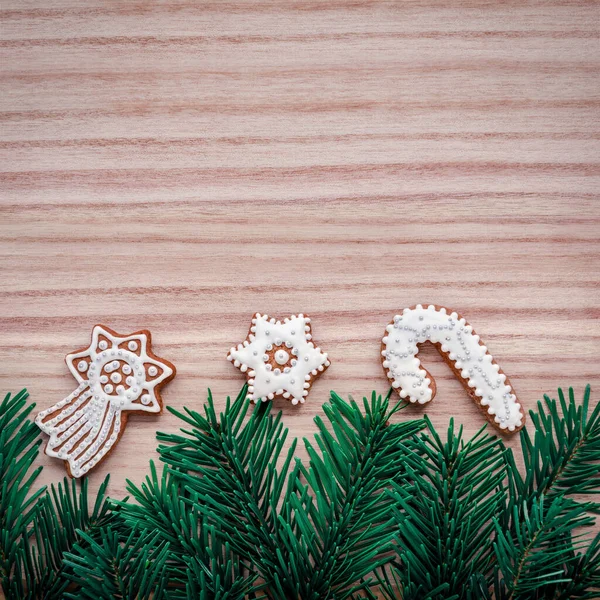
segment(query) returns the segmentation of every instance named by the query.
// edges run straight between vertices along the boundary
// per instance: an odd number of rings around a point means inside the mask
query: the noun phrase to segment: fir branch
[[[585,389],[582,405],[576,405],[573,389],[569,387],[569,397],[567,402],[562,389],[558,390],[559,402],[544,395],[545,404],[538,402],[537,412],[530,411],[530,417],[535,429],[532,439],[527,429],[521,430],[521,444],[525,467],[525,477],[521,476],[516,466],[512,452],[507,453],[510,482],[513,492],[510,496],[515,499],[529,497],[531,501],[544,495],[551,499],[560,495],[596,494],[600,493],[600,403],[589,415],[589,404],[591,389],[589,385]],[[588,506],[597,510],[599,505]]]
[[[0,490],[0,514],[1,524],[0,550],[2,558],[2,585],[7,598],[43,598],[49,600],[62,598],[68,583],[64,573],[63,554],[72,548],[78,538],[76,530],[80,529],[89,531],[107,524],[114,516],[104,497],[108,479],[100,486],[91,514],[88,507],[87,479],[78,484],[74,480],[54,486],[48,492],[45,486],[31,493],[32,485],[43,467],[39,467],[29,474],[29,469],[38,454],[38,449],[41,442],[37,426],[26,418],[36,405],[27,403],[27,392],[24,390],[12,399],[9,394],[0,406],[0,472],[2,484]]]
[[[524,600],[539,597],[534,593],[543,588],[561,583],[572,584],[575,571],[573,563],[577,560],[576,550],[581,549],[585,544],[585,538],[580,534],[573,533],[576,528],[592,524],[595,520],[586,514],[588,507],[584,504],[574,504],[560,496],[549,502],[547,509],[544,505],[547,500],[542,496],[533,500],[530,510],[526,505],[522,512],[515,505],[514,510],[514,520],[520,522],[515,535],[511,535],[500,523],[496,522],[497,536],[494,546],[507,591],[506,599]],[[544,588],[541,598],[549,597]]]
[[[33,484],[43,467],[38,467],[30,473],[29,470],[38,454],[38,449],[41,442],[38,438],[39,431],[35,424],[27,419],[35,404],[27,404],[28,392],[23,390],[14,396],[7,394],[0,405],[0,573],[2,588],[7,597],[21,597],[26,593],[25,582],[12,576],[19,557],[20,542],[35,515],[36,502],[44,492],[43,487],[29,495]]]
[[[103,528],[117,521],[118,517],[105,495],[109,479],[107,475],[97,493],[90,513],[88,495],[88,481],[85,477],[79,482],[65,478],[57,487],[51,485],[51,490],[39,499],[28,535],[23,537],[20,544],[18,558],[15,565],[15,579],[26,580],[27,598],[44,598],[45,600],[62,599],[69,583],[63,560],[65,554],[73,549],[75,543],[82,543],[80,532],[84,532],[88,536],[97,536]]]
[[[573,599],[586,600],[593,600],[600,597],[600,533],[598,533],[583,554],[577,554],[574,559],[566,565],[566,571],[565,575],[567,580],[563,586],[557,586],[552,595],[553,600],[569,600]]]
[[[134,528],[125,539],[109,527],[102,529],[98,541],[82,530],[78,530],[77,534],[83,543],[76,543],[72,552],[65,554],[65,564],[73,570],[69,577],[77,587],[76,593],[68,592],[64,597],[76,600],[86,598],[93,600],[113,600],[117,598],[125,600],[162,600],[166,598],[167,579],[166,574],[166,562],[168,555],[168,543],[161,541],[158,532],[139,532]]]
[[[418,420],[391,424],[390,419],[404,404],[390,405],[390,393],[385,398],[373,392],[370,402],[365,398],[362,409],[352,398],[349,404],[332,391],[329,403],[322,406],[328,422],[318,417],[314,418],[319,432],[315,435],[316,447],[305,438],[305,444],[310,461],[308,469],[299,464],[299,474],[305,478],[307,487],[299,485],[306,503],[294,502],[299,533],[304,540],[311,540],[309,547],[309,560],[314,566],[300,583],[300,594],[303,599],[348,598],[372,585],[368,575],[391,560],[386,554],[391,551],[393,534],[390,511],[392,500],[386,493],[387,489],[402,477],[404,460],[409,452],[408,443],[424,426],[424,422]]]
[[[428,434],[420,437],[413,452],[406,456],[406,480],[395,484],[392,494],[395,506],[394,513],[398,529],[397,538],[399,559],[396,582],[402,581],[402,598],[427,598],[444,600],[467,597],[467,593],[488,587],[485,583],[492,559],[491,538],[494,529],[493,517],[504,508],[505,496],[503,484],[505,473],[501,441],[484,433],[485,426],[468,443],[462,440],[462,427],[456,432],[451,418],[446,440],[442,440],[427,417]],[[394,594],[383,580],[389,595]]]
[[[257,576],[254,572],[245,577],[240,559],[232,552],[228,543],[221,540],[220,536],[216,535],[215,527],[203,526],[192,541],[193,553],[183,558],[187,566],[186,573],[185,589],[179,588],[169,594],[171,600],[183,600],[191,598],[198,598],[202,600],[234,600],[250,597],[259,600],[267,597],[256,593],[258,589],[253,584]]]
[[[154,462],[150,460],[150,474],[139,487],[127,479],[127,490],[135,502],[123,501],[113,501],[121,510],[121,516],[125,525],[132,528],[138,527],[144,530],[159,532],[162,540],[168,542],[170,554],[169,560],[172,567],[177,568],[185,568],[183,557],[187,554],[191,553],[192,549],[190,542],[192,531],[197,525],[189,523],[190,505],[183,500],[191,498],[177,479],[173,477],[165,466],[159,480]]]
[[[525,467],[524,477],[519,471],[511,449],[505,451],[509,492],[505,511],[497,517],[498,529],[503,532],[503,537],[512,541],[510,545],[504,545],[506,553],[510,547],[516,553],[523,551],[523,522],[529,521],[532,514],[541,522],[545,522],[539,511],[553,509],[552,517],[558,518],[555,512],[560,509],[567,515],[573,515],[573,510],[580,510],[581,525],[590,525],[595,522],[587,515],[597,512],[600,504],[593,502],[582,503],[578,495],[600,493],[600,404],[589,413],[590,385],[585,390],[582,404],[577,405],[572,387],[567,401],[560,387],[558,391],[559,403],[544,395],[545,403],[538,402],[537,411],[529,411],[534,428],[533,437],[524,429],[521,433],[521,445]],[[563,594],[586,594],[585,590],[596,586],[598,574],[594,575],[593,565],[598,565],[593,555],[577,553],[586,542],[586,538],[574,537],[568,529],[553,539],[551,546],[562,571],[561,576],[547,572],[540,575],[538,588],[527,592],[531,598],[563,597]],[[501,588],[503,597],[512,598],[521,576],[514,585],[500,565],[508,563],[498,555],[495,589]],[[502,576],[505,580],[503,584],[497,583]],[[515,554],[513,561],[519,560]]]
[[[531,415],[534,433],[521,432],[526,475],[519,474],[513,452],[482,431],[466,443],[452,425],[443,441],[428,422],[429,432],[416,438],[421,422],[389,424],[389,418],[399,407],[375,395],[361,407],[334,394],[318,420],[315,442],[305,441],[310,463],[292,462],[295,445],[283,452],[287,429],[266,403],[250,410],[245,387],[235,403],[228,401],[225,413],[217,416],[210,394],[203,416],[195,411],[173,412],[193,429],[176,434],[159,434],[161,458],[166,464],[160,479],[152,463],[149,478],[139,487],[127,482],[133,501],[108,502],[105,482],[89,509],[87,479],[32,491],[39,469],[30,472],[39,447],[38,430],[29,420],[25,391],[0,403],[0,564],[3,589],[8,598],[186,598],[230,600],[266,593],[271,599],[375,599],[371,574],[376,567],[383,597],[490,599],[493,590],[495,600],[590,599],[600,595],[600,534],[590,543],[580,528],[593,524],[591,512],[600,506],[575,496],[600,492],[600,406],[591,411],[589,386],[579,407],[570,389],[568,401],[559,389],[559,402],[546,398]],[[392,568],[382,566],[393,557],[385,553],[395,532],[397,557]]]
[[[209,598],[213,599],[242,598],[254,591],[257,574],[251,571],[230,549],[228,544],[223,544],[212,527],[206,524],[197,506],[197,495],[188,493],[178,478],[173,476],[166,466],[159,480],[154,462],[150,461],[150,474],[139,488],[128,480],[127,489],[136,503],[119,502],[121,517],[127,525],[157,532],[161,540],[167,542],[169,546],[167,565],[170,581],[169,598]]]
[[[158,439],[171,445],[160,445],[158,450],[174,477],[178,478],[193,499],[191,503],[229,544],[235,553],[246,558],[260,572],[268,587],[272,587],[280,598],[297,598],[295,578],[290,572],[290,566],[296,558],[299,543],[293,532],[293,525],[279,516],[278,506],[281,500],[284,507],[289,493],[285,485],[295,446],[293,441],[280,470],[276,466],[283,449],[287,433],[281,422],[281,413],[272,417],[269,404],[260,404],[249,414],[249,402],[246,398],[247,390],[246,385],[233,404],[228,397],[226,411],[217,417],[211,393],[205,406],[205,416],[188,409],[183,413],[170,409],[176,416],[193,427],[192,431],[181,429],[183,435],[158,433]]]

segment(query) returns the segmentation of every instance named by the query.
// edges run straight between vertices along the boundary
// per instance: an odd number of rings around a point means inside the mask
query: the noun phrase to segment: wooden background
[[[126,333],[145,327],[153,332],[155,352],[177,364],[178,377],[163,393],[166,404],[200,409],[210,385],[221,407],[227,394],[236,394],[245,379],[224,357],[232,344],[244,339],[254,310],[282,317],[301,310],[312,316],[315,337],[334,362],[301,408],[279,403],[293,435],[308,436],[330,389],[357,397],[389,388],[378,357],[383,329],[395,312],[418,302],[442,304],[465,314],[512,381],[526,409],[558,386],[574,385],[579,397],[588,381],[600,396],[600,168],[599,4],[595,2],[367,1],[130,2],[1,0],[1,94],[0,387],[5,392],[27,386],[40,409],[65,397],[76,386],[63,361],[65,354],[86,344],[95,322]],[[93,488],[109,470],[112,474],[111,495],[123,495],[125,477],[140,482],[155,451],[154,430],[174,431],[178,421],[166,413],[158,418],[132,417],[119,447],[91,478]],[[422,358],[438,382],[438,397],[426,408],[437,426],[445,427],[453,414],[471,435],[484,421],[434,350],[424,349]],[[42,483],[57,481],[64,473],[62,463],[43,457]],[[422,413],[413,407],[396,418],[405,419]]]

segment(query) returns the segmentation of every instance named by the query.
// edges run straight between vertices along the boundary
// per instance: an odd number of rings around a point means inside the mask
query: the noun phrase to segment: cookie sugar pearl
[[[277,350],[275,353],[275,359],[278,364],[283,365],[287,363],[289,359],[289,354],[284,350]]]

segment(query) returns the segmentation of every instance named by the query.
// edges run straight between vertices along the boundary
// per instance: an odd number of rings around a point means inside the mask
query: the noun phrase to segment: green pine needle
[[[593,524],[594,519],[586,513],[588,506],[584,504],[574,504],[558,496],[545,507],[546,498],[542,495],[533,500],[531,509],[525,507],[521,519],[517,513],[519,508],[514,507],[515,520],[520,519],[514,537],[496,522],[497,535],[494,547],[509,598],[524,599],[532,597],[532,592],[551,586],[556,594],[556,583],[570,584],[573,578],[575,562],[579,560],[579,556],[576,552],[584,547],[584,536],[575,532],[578,528]]]
[[[150,474],[140,488],[128,480],[128,489],[135,503],[125,501],[117,503],[121,507],[120,516],[127,525],[159,533],[161,539],[170,545],[167,560],[170,583],[169,599],[183,598],[242,598],[256,589],[254,584],[258,576],[236,555],[231,550],[229,544],[223,543],[212,527],[206,523],[199,508],[197,495],[188,493],[177,477],[172,476],[165,466],[159,480],[155,465],[150,462]]]
[[[572,387],[569,391],[568,401],[560,388],[558,391],[559,402],[544,395],[545,406],[539,401],[537,413],[530,410],[530,416],[535,429],[533,441],[526,428],[521,431],[521,441],[526,470],[526,474],[523,479],[515,468],[513,472],[517,489],[521,494],[544,495],[552,498],[561,493],[571,495],[600,493],[600,404],[589,415],[589,402],[591,391],[589,384],[585,390],[582,404],[577,405]]]
[[[228,397],[225,412],[217,416],[210,391],[205,409],[205,416],[185,408],[185,414],[169,409],[186,423],[192,426],[192,430],[182,430],[183,435],[158,433],[158,440],[172,444],[159,446],[160,457],[169,466],[172,476],[178,479],[189,497],[186,502],[196,510],[238,556],[243,557],[261,574],[267,585],[272,587],[283,597],[296,595],[297,579],[292,572],[300,542],[293,533],[294,526],[289,519],[281,518],[279,506],[288,507],[286,500],[289,496],[288,473],[296,445],[295,440],[284,457],[282,467],[278,470],[277,463],[282,454],[287,432],[282,423],[280,412],[276,416],[270,415],[270,405],[260,404],[251,412],[245,386],[233,404]],[[294,483],[294,477],[289,475],[290,482]]]
[[[107,526],[118,521],[118,513],[111,509],[109,502],[105,495],[109,480],[108,475],[99,488],[91,512],[88,505],[88,486],[86,477],[79,482],[65,478],[57,487],[51,485],[51,491],[40,498],[28,534],[21,539],[13,580],[26,580],[27,598],[62,599],[69,583],[68,572],[65,568],[64,556],[78,543],[82,543],[80,533],[84,532],[88,536],[96,536]]]

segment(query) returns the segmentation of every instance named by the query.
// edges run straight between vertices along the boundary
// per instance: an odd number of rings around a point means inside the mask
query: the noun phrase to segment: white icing
[[[383,340],[383,365],[394,388],[398,389],[401,397],[422,404],[429,402],[432,397],[431,382],[417,357],[419,343],[428,341],[441,344],[441,351],[447,354],[462,378],[473,388],[490,415],[494,415],[494,422],[498,428],[513,431],[524,423],[524,414],[511,386],[505,383],[506,378],[485,347],[480,344],[480,336],[473,334],[473,328],[455,313],[448,314],[445,308],[436,309],[433,304],[425,308],[420,304],[413,309],[405,308],[403,313],[395,316],[393,322],[386,327],[386,334]]]
[[[274,356],[276,361],[279,365],[284,365],[288,362],[289,358],[289,354],[284,350],[281,349],[276,352]]]
[[[40,412],[36,418],[36,423],[50,438],[46,450],[47,455],[68,461],[73,477],[80,477],[92,467],[107,453],[117,440],[121,425],[121,413],[124,409],[158,413],[161,408],[156,395],[158,385],[174,373],[169,365],[148,355],[148,342],[146,334],[141,333],[127,336],[114,335],[100,326],[96,326],[93,331],[91,344],[86,350],[66,356],[66,362],[70,371],[79,383],[79,387],[70,395],[50,408]],[[149,364],[148,371],[162,369],[161,375],[150,381],[146,381],[145,366]],[[127,348],[140,349],[140,355],[118,347],[128,341]],[[125,375],[134,372],[138,378],[127,377],[123,386],[120,370]],[[108,372],[113,383],[121,383],[115,387],[109,382]],[[99,335],[111,341],[110,345],[103,339],[99,341]],[[44,421],[48,416],[57,413],[52,419]],[[81,369],[81,363],[86,363],[86,369]],[[87,357],[91,360],[87,369],[87,361]],[[108,436],[111,426],[114,432]]]
[[[248,371],[248,397],[255,402],[259,400],[266,401],[278,395],[291,399],[292,404],[304,403],[311,384],[311,379],[330,365],[327,353],[322,352],[311,340],[310,319],[302,314],[290,316],[282,322],[257,313],[253,319],[248,339],[244,343],[232,348],[227,358],[244,373]],[[273,368],[269,362],[269,354],[274,350],[274,361],[283,368]]]

